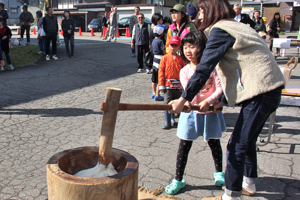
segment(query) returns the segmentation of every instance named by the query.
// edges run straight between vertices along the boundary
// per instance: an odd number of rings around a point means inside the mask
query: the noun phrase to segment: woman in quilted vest
[[[236,200],[241,194],[252,196],[256,193],[255,181],[257,180],[257,166],[256,143],[258,137],[269,115],[276,110],[280,102],[281,96],[281,92],[285,83],[284,78],[272,54],[265,43],[254,29],[242,23],[236,22],[233,18],[235,17],[235,13],[227,0],[199,0],[197,6],[199,11],[196,25],[199,31],[204,31],[207,37],[207,43],[202,58],[181,97],[181,98],[170,103],[173,107],[173,112],[181,112],[185,103],[192,100],[205,84],[215,68],[221,83],[224,96],[220,101],[214,104],[214,112],[218,113],[218,109],[227,103],[232,106],[239,105],[242,107],[235,126],[227,145],[227,155],[226,160],[227,164],[225,172],[225,191],[223,195],[211,198],[203,198],[203,200]],[[201,113],[208,110],[200,108]]]
[[[176,4],[170,11],[171,13],[172,19],[174,23],[170,25],[167,33],[166,46],[166,53],[168,53],[169,52],[168,45],[170,38],[174,36],[179,36],[181,40],[188,32],[197,30],[194,24],[195,23],[189,22],[189,18],[186,13],[187,11],[185,6],[181,4]]]

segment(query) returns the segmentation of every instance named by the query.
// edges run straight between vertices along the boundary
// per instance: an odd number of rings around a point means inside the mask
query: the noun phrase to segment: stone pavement
[[[0,148],[1,152],[0,161],[0,200],[10,199],[31,200],[43,200],[47,199],[46,163],[51,156],[63,150],[85,146],[97,146],[99,142],[102,114],[100,110],[100,104],[104,99],[106,87],[113,87],[122,88],[121,102],[134,103],[157,103],[150,99],[151,89],[151,75],[136,73],[137,68],[136,59],[130,57],[131,53],[128,39],[121,39],[116,43],[110,43],[104,42],[97,37],[84,37],[76,37],[75,59],[68,59],[65,54],[63,45],[58,48],[58,60],[45,61],[41,59],[36,65],[19,68],[14,71],[0,73],[0,89],[1,93],[0,104]],[[120,111],[117,120],[113,147],[127,151],[136,157],[139,162],[139,184],[152,190],[170,183],[175,173],[175,162],[179,140],[176,135],[176,129],[166,130],[160,129],[164,122],[163,112],[153,111],[132,111],[124,112]],[[300,150],[299,117],[300,110],[298,107],[280,106],[277,111],[276,124],[274,133],[269,144],[260,148],[258,155],[259,177],[257,185],[257,194],[254,198],[244,196],[240,199],[271,200],[295,200],[300,199]],[[204,197],[222,194],[221,189],[213,184],[214,168],[209,146],[200,138],[195,141],[191,150],[184,178],[187,182],[187,186],[176,196],[185,199],[200,199]],[[223,135],[221,141],[224,155],[226,151],[226,145],[234,126],[240,108],[225,107],[223,112],[228,130]],[[294,72],[290,83],[299,85],[300,66]],[[294,55],[295,47],[287,51],[287,55]],[[33,38],[32,43],[37,43]]]

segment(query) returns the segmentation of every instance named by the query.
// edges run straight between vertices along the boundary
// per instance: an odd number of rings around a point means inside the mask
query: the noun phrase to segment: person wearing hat
[[[172,19],[174,23],[170,25],[170,26],[167,33],[166,47],[166,51],[167,53],[169,52],[168,45],[170,38],[174,36],[178,36],[181,40],[188,32],[193,31],[197,30],[196,29],[196,28],[194,24],[195,23],[189,22],[189,18],[186,13],[187,11],[185,6],[181,4],[177,4],[171,9],[170,10]]]
[[[192,4],[190,2],[187,6],[187,15],[189,16],[189,20],[192,22],[194,22],[195,19],[198,13],[198,12],[197,8]]]
[[[28,6],[26,5],[25,4],[22,8],[23,12],[20,14],[19,18],[21,25],[21,38],[23,38],[25,30],[26,30],[27,45],[28,44],[30,44],[30,27],[32,22],[33,24],[34,20],[33,15],[29,12],[28,11]]]
[[[179,79],[180,71],[185,65],[185,63],[181,57],[176,53],[180,48],[181,40],[178,36],[174,36],[169,39],[168,43],[169,53],[168,53],[162,57],[160,62],[158,76],[158,82],[159,92],[164,92],[164,104],[167,104],[173,100],[179,98],[182,92],[182,88]],[[166,123],[161,127],[164,129],[170,129],[173,125],[173,127],[177,127],[177,122],[175,121],[175,117],[174,113],[170,114],[168,111],[164,111]]]
[[[156,101],[163,101],[164,99],[163,97],[159,95],[159,91],[157,87],[158,81],[158,72],[161,58],[165,53],[165,47],[163,39],[165,27],[165,25],[157,24],[153,29],[153,33],[155,37],[152,42],[151,44],[153,56],[152,84],[152,91],[151,98],[155,100]]]

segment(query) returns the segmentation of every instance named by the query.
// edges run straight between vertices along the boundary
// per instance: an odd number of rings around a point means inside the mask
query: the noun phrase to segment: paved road
[[[40,60],[37,65],[17,69],[11,72],[0,73],[0,89],[1,93],[0,104],[0,148],[1,152],[0,161],[0,199],[43,200],[47,199],[46,163],[51,156],[63,150],[84,146],[98,145],[102,118],[100,104],[104,99],[106,87],[113,87],[122,88],[121,102],[138,103],[155,103],[150,99],[151,89],[151,75],[136,73],[137,67],[136,60],[130,57],[129,40],[121,39],[116,43],[106,43],[95,37],[76,37],[75,59],[68,59],[64,52],[64,46],[58,47],[58,54],[59,60],[44,61]],[[119,112],[116,127],[113,147],[127,151],[136,157],[140,164],[139,173],[139,184],[152,189],[167,185],[172,180],[175,169],[176,153],[179,141],[175,129],[167,130],[162,130],[160,126],[164,123],[163,112],[130,111],[132,112]],[[280,106],[277,112],[275,132],[269,144],[260,148],[258,155],[259,174],[258,191],[255,197],[242,197],[243,200],[252,199],[265,199],[272,200],[276,199],[293,200],[300,199],[300,150],[299,117],[300,109],[296,107]],[[199,138],[194,144],[190,154],[185,176],[188,185],[181,193],[175,196],[185,199],[201,199],[202,197],[222,194],[221,189],[213,185],[213,162],[208,145]],[[226,145],[240,108],[224,107],[224,113],[227,129],[221,140],[223,152],[226,152]],[[293,73],[291,83],[299,85],[300,66]],[[291,49],[288,52],[291,56],[295,49]]]

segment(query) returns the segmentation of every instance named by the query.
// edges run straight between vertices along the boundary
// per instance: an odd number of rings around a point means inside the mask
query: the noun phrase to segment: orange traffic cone
[[[20,28],[18,28],[18,35],[20,35]]]
[[[79,26],[79,32],[78,36],[82,36],[81,26],[80,28]]]
[[[36,28],[34,27],[33,31],[33,35],[36,35]]]
[[[63,29],[61,29],[61,35],[63,35]]]
[[[126,30],[125,37],[131,37],[130,30],[129,32],[129,27],[126,27]]]
[[[120,37],[119,34],[119,30],[118,28],[116,37]]]
[[[104,38],[105,37],[107,29],[107,27],[104,27],[102,33],[103,31],[102,38]]]
[[[90,36],[95,36],[94,33],[93,28],[91,28],[91,32]]]

